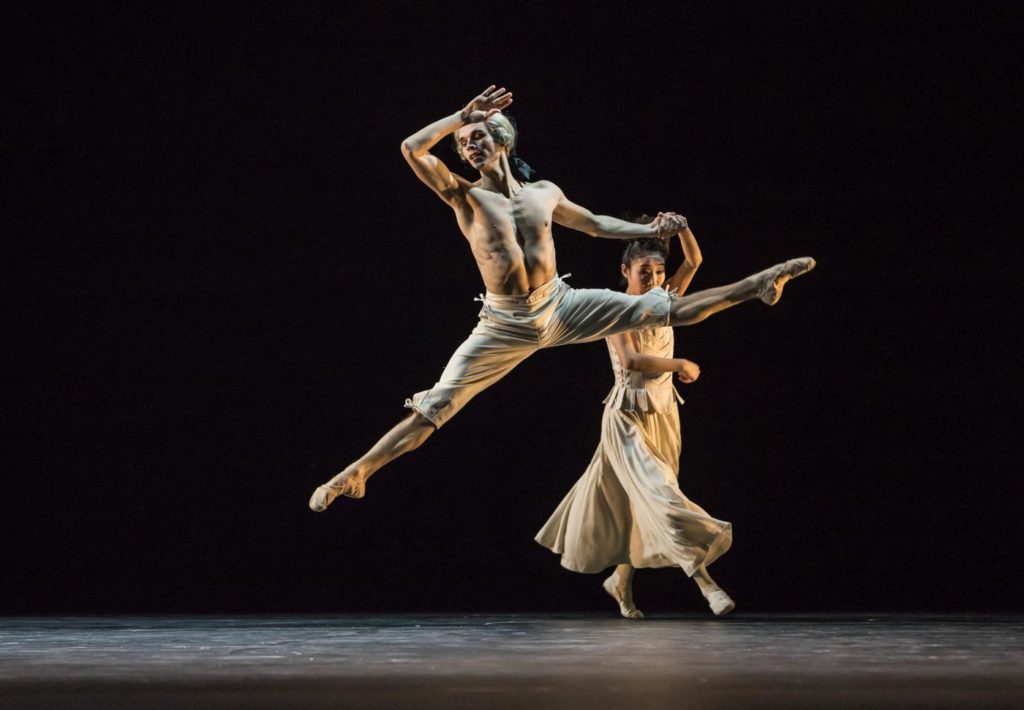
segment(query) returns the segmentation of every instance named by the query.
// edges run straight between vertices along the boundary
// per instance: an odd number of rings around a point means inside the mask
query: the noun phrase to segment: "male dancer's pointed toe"
[[[317,512],[324,512],[337,494],[332,491],[331,487],[322,484],[315,489],[309,500],[309,506],[312,511]]]
[[[723,616],[731,612],[735,607],[735,603],[723,589],[716,587],[706,595],[706,599],[711,610],[716,616]]]
[[[365,481],[352,476],[347,476],[341,483],[321,485],[315,489],[309,501],[309,508],[315,512],[322,512],[340,495],[357,499],[365,496]]]
[[[763,272],[764,283],[758,295],[759,299],[767,305],[775,305],[781,298],[783,289],[789,280],[808,273],[816,267],[816,261],[811,257],[802,257],[787,261]]]

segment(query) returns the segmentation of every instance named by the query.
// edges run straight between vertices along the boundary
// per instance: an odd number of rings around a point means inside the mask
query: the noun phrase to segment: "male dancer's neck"
[[[509,198],[519,193],[524,188],[513,175],[507,156],[502,154],[494,166],[485,168],[480,171],[481,179],[480,185],[485,189],[502,194]]]

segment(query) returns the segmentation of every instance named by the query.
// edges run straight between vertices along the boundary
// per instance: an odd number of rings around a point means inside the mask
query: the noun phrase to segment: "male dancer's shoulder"
[[[538,180],[522,184],[528,188],[533,190],[552,191],[562,196],[562,191],[558,185],[549,180]]]

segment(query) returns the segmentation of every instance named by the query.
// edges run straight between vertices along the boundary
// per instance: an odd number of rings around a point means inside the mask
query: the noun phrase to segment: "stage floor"
[[[886,708],[1024,707],[1024,616],[744,615],[720,619],[692,616],[664,617],[638,622],[596,616],[436,615],[214,617],[0,618],[0,708],[82,707],[125,708],[307,708],[312,707],[443,708],[720,708],[727,707]]]

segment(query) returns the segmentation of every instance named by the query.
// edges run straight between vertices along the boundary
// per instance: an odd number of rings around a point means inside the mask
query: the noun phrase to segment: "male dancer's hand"
[[[689,384],[697,380],[700,374],[700,367],[695,363],[689,360],[681,359],[681,368],[678,373],[678,377],[681,382]]]
[[[483,121],[486,117],[507,107],[512,103],[512,94],[504,88],[497,88],[492,84],[479,95],[470,101],[460,113],[460,117],[467,123],[473,123]]]

